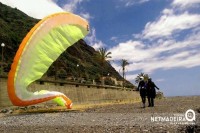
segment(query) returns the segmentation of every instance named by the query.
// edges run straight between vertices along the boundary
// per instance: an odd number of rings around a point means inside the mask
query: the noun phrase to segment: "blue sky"
[[[149,74],[157,85],[166,96],[200,95],[200,25],[200,0],[72,0],[0,0],[3,3],[13,7],[17,7],[18,9],[35,18],[42,18],[52,13],[63,11],[69,11],[81,16],[89,21],[90,25],[90,34],[85,39],[87,43],[96,49],[103,47],[107,48],[112,54],[112,59],[111,64],[118,71],[120,71],[119,60],[123,59],[127,59],[130,64],[127,68],[126,78],[133,83],[135,82],[135,78],[137,74],[143,72]]]

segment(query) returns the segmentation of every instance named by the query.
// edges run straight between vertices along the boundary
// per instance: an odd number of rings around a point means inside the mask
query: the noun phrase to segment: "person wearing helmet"
[[[159,89],[155,84],[149,76],[146,88],[147,90],[148,104],[149,104],[148,107],[154,107],[154,101],[156,94],[156,90],[155,89],[156,87],[159,91]]]
[[[140,91],[140,95],[142,100],[143,106],[143,108],[145,108],[146,96],[146,84],[144,80],[144,77],[140,77],[140,81],[138,85],[138,90]]]

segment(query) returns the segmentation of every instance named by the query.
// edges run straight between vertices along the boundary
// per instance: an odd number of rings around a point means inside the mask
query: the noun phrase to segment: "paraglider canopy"
[[[60,55],[63,52],[70,46],[77,42],[79,40],[83,38],[87,35],[89,31],[89,27],[88,22],[84,19],[78,16],[71,13],[64,12],[62,13],[58,13],[48,16],[37,23],[30,31],[23,40],[19,47],[19,48],[16,54],[8,76],[8,94],[11,101],[14,105],[21,106],[25,106],[39,103],[53,99],[59,104],[66,106],[70,108],[72,103],[70,99],[66,97],[63,93],[54,91],[46,91],[42,90],[41,92],[36,92],[34,93],[27,90],[28,86],[33,82],[41,78],[43,74],[47,71],[50,66]]]

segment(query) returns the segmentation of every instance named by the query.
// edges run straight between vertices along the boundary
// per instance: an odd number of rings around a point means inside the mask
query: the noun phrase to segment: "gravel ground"
[[[102,106],[90,108],[87,108],[83,110],[45,113],[22,113],[18,114],[6,113],[0,113],[0,132],[3,133],[39,133],[41,132],[46,133],[50,132],[55,133],[55,132],[62,133],[66,132],[67,133],[75,132],[76,133],[105,133],[144,133],[170,133],[179,132],[183,133],[188,132],[200,132],[200,96],[195,96],[191,97],[176,97],[166,98],[159,100],[155,100],[155,107],[151,107],[141,108],[141,103],[137,103],[131,104],[131,103]],[[196,122],[180,121],[163,121],[159,120],[158,118],[180,118],[184,117],[185,113],[189,108],[195,111]]]

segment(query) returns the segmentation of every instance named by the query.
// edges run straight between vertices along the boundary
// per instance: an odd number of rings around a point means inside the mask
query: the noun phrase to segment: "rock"
[[[164,96],[163,92],[160,92],[160,91],[156,93],[156,98],[160,99],[164,98]]]
[[[35,109],[37,107],[35,106],[30,106],[30,109]]]
[[[197,107],[197,112],[200,113],[200,106],[198,109]]]
[[[1,113],[6,113],[10,110],[7,109],[3,109],[2,108]]]
[[[12,108],[11,110],[10,108],[7,113],[8,114],[12,114],[13,112]]]
[[[25,107],[19,107],[20,110],[26,111],[27,109],[26,105]]]

